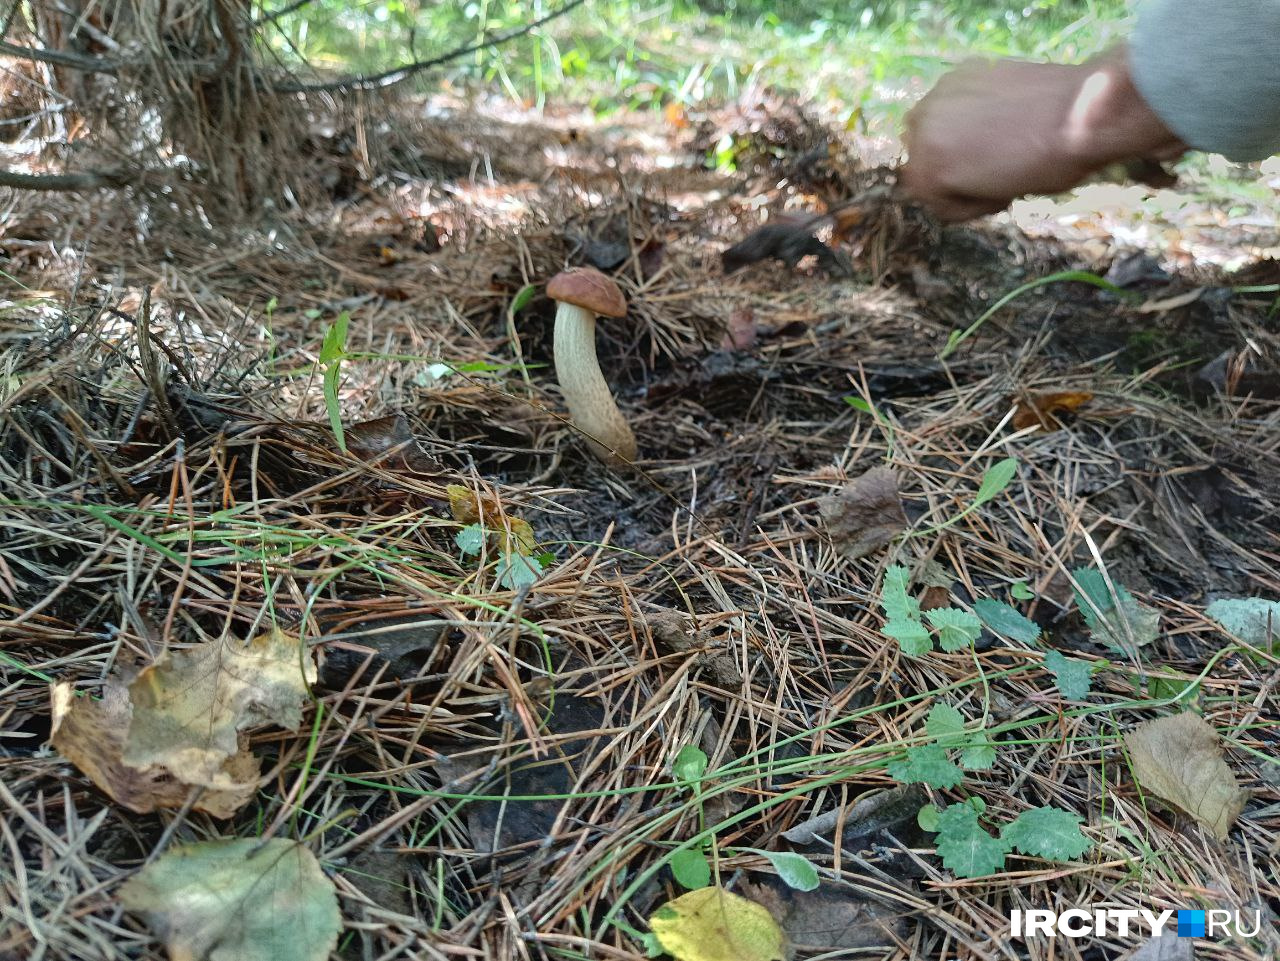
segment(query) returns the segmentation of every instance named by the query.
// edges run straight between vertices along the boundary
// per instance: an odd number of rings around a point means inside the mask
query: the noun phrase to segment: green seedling
[[[939,354],[939,359],[946,360],[966,340],[978,331],[991,317],[1008,304],[1029,291],[1057,282],[1077,282],[1089,284],[1132,301],[1137,295],[1108,281],[1096,274],[1085,271],[1070,270],[1058,272],[1023,284],[1001,297],[985,311],[965,330],[952,332],[945,347]]]
[[[339,448],[345,453],[347,449],[345,441],[338,395],[341,372],[341,362],[347,357],[346,342],[350,316],[344,311],[327,330],[322,344],[319,361],[323,371],[323,391],[330,424]]]

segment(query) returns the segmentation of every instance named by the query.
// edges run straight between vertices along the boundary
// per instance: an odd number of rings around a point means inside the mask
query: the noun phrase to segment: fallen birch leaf
[[[834,494],[821,498],[818,503],[820,513],[834,545],[849,559],[859,559],[885,546],[908,525],[900,496],[898,475],[892,468],[875,467],[860,475]]]
[[[171,809],[182,808],[194,786],[177,779],[161,766],[134,767],[123,762],[123,749],[132,714],[126,687],[120,681],[107,681],[101,700],[75,696],[70,682],[52,686],[52,747],[81,771],[101,790],[128,810],[142,814],[164,808]],[[205,789],[194,802],[194,809],[219,818],[228,818],[251,801],[256,792],[259,773],[259,761],[246,750],[241,750],[222,763],[222,772],[229,787],[223,790]]]
[[[209,841],[174,848],[126,882],[119,891],[123,907],[144,917],[154,932],[165,941],[172,961],[324,961],[336,947],[342,924],[336,892],[312,852],[297,842],[280,838],[264,841],[252,838]]]
[[[718,887],[705,887],[685,894],[663,905],[649,919],[651,929],[661,947],[679,961],[781,961],[790,955],[785,935],[768,910],[760,904]]]
[[[241,751],[240,731],[259,725],[272,724],[294,731],[301,725],[303,707],[308,703],[309,687],[318,677],[314,660],[298,638],[275,629],[246,643],[230,638],[208,641],[188,650],[169,653],[141,672],[128,688],[134,710],[123,752],[124,763],[140,769],[159,764],[184,782],[225,790],[235,790],[224,769],[224,762]]]
[[[1135,778],[1143,788],[1191,815],[1208,829],[1219,840],[1226,840],[1229,830],[1243,809],[1249,794],[1240,787],[1222,755],[1220,738],[1212,726],[1197,714],[1185,712],[1144,722],[1124,736]]]

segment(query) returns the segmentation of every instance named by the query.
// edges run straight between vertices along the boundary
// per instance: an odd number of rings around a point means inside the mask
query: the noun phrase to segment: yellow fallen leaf
[[[303,708],[309,703],[309,687],[318,677],[314,659],[298,638],[274,629],[246,643],[234,638],[213,640],[184,651],[169,653],[141,672],[128,687],[134,711],[123,751],[123,762],[134,767],[162,766],[184,782],[224,790],[234,790],[223,763],[241,750],[240,731],[269,723],[295,731],[301,724]]]
[[[649,919],[650,928],[664,950],[680,961],[786,961],[791,952],[785,935],[769,911],[761,905],[719,887],[707,887],[689,892],[663,905]]]
[[[1247,802],[1248,792],[1241,789],[1222,755],[1220,738],[1211,725],[1195,713],[1186,712],[1145,722],[1124,736],[1135,778],[1143,788],[1188,813],[1206,827],[1219,840],[1226,840],[1229,831]]]
[[[134,767],[123,762],[123,750],[132,715],[127,689],[121,682],[113,680],[106,684],[102,698],[76,697],[71,683],[57,683],[52,688],[52,746],[116,802],[136,813],[148,813],[160,808],[181,809],[194,786],[178,779],[161,766]],[[219,818],[228,818],[254,798],[260,770],[258,761],[247,749],[243,748],[223,762],[222,769],[228,787],[221,790],[207,789],[198,796],[193,808]]]

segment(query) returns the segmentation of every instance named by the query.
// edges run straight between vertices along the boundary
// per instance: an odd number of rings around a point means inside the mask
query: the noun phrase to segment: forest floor
[[[1101,185],[945,231],[881,198],[896,145],[844,133],[766,90],[717,111],[594,121],[585,112],[549,110],[537,118],[439,99],[384,124],[316,130],[310,176],[332,200],[272,228],[210,228],[198,212],[142,206],[136,196],[15,199],[0,234],[9,291],[0,313],[0,909],[0,958],[161,958],[164,927],[120,887],[140,867],[195,842],[230,837],[303,841],[338,894],[341,958],[635,958],[656,912],[712,867],[717,883],[769,907],[800,957],[1117,959],[1149,933],[1011,941],[1013,908],[1228,909],[1262,917],[1261,930],[1197,940],[1200,957],[1260,961],[1280,955],[1280,654],[1265,614],[1280,597],[1279,171],[1193,166],[1180,186]],[[564,266],[585,263],[614,275],[630,311],[598,326],[600,362],[640,446],[634,468],[604,467],[568,422],[556,384],[546,281]],[[815,212],[852,197],[867,207],[856,229],[832,239],[853,275],[764,261],[725,277],[718,255],[777,212]],[[267,689],[267,667],[196,670],[190,653],[251,637],[309,665],[298,703]],[[1036,844],[996,839],[1021,814],[1050,807],[1076,817],[1087,846],[1057,819]],[[1114,286],[1062,279],[1026,289],[942,359],[949,338],[1018,286],[1063,271],[1086,271]],[[912,655],[901,625],[947,607],[956,628]],[[1191,957],[1189,938],[1133,957]],[[1203,727],[1148,726],[1189,710]],[[187,956],[204,957],[221,935],[202,933]],[[282,959],[306,938],[285,926]],[[730,145],[734,169],[703,162]]]

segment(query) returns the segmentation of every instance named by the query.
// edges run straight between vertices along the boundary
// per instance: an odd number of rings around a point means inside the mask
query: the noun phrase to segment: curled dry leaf
[[[1034,426],[1047,431],[1056,430],[1062,428],[1061,415],[1076,412],[1081,407],[1093,399],[1094,393],[1087,391],[1051,391],[1047,392],[1034,392],[1018,399],[1012,423],[1015,430],[1023,430]]]
[[[342,924],[336,892],[312,852],[297,842],[280,838],[264,841],[250,838],[203,842],[174,848],[123,884],[118,895],[125,908],[143,916],[151,928],[165,941],[171,959],[187,961],[324,961],[335,948]]]
[[[233,638],[211,640],[188,650],[165,654],[155,664],[143,670],[129,686],[133,712],[123,754],[124,763],[137,768],[160,765],[185,782],[229,791],[237,788],[225,771],[224,763],[241,750],[240,731],[270,723],[294,731],[300,726],[310,687],[318,678],[314,660],[298,638],[274,629],[245,643]]]
[[[1128,733],[1125,738],[1135,778],[1143,788],[1191,815],[1208,829],[1219,840],[1225,840],[1231,827],[1247,803],[1248,792],[1240,788],[1222,753],[1220,738],[1212,726],[1197,714],[1185,712],[1144,722]]]
[[[86,696],[76,697],[70,683],[59,683],[52,687],[52,747],[81,771],[101,790],[127,809],[142,814],[163,808],[182,808],[194,785],[179,780],[161,766],[134,767],[124,762],[123,751],[133,712],[125,685],[116,679],[108,682],[99,701]],[[221,770],[226,787],[220,790],[204,790],[196,800],[193,808],[219,818],[229,818],[252,799],[257,789],[260,762],[243,747],[224,761]]]
[[[819,512],[835,545],[849,559],[859,559],[885,546],[908,525],[899,492],[899,478],[895,471],[887,467],[875,467],[856,478],[839,491],[819,500]]]

